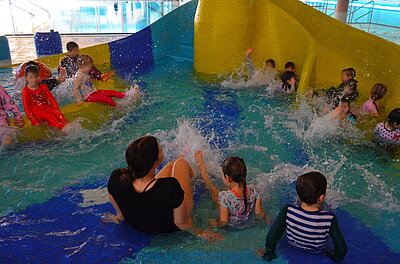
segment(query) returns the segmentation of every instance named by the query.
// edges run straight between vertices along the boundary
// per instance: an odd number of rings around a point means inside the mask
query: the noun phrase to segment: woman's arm
[[[108,196],[111,203],[116,211],[116,216],[119,221],[125,221],[125,219],[119,207],[113,197],[109,192],[108,195]]]
[[[81,105],[82,103],[82,101],[79,95],[79,90],[78,92],[80,85],[81,87],[82,82],[82,78],[83,78],[81,74],[78,74],[74,81],[73,92],[73,94],[78,105]]]
[[[218,190],[213,184],[211,180],[208,175],[205,164],[203,159],[202,152],[201,150],[197,150],[195,153],[195,160],[200,170],[201,176],[203,179],[207,188],[211,191],[212,198],[214,202],[218,205],[218,195],[219,191]]]

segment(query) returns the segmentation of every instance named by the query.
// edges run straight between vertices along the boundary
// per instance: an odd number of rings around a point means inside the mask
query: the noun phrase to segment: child
[[[288,94],[292,93],[296,91],[296,85],[297,81],[295,73],[291,71],[285,71],[282,76],[281,90],[285,93]]]
[[[212,196],[214,201],[219,204],[220,214],[219,220],[210,220],[210,225],[214,227],[222,227],[228,225],[235,228],[244,228],[254,223],[256,219],[256,215],[265,219],[265,214],[262,207],[262,202],[258,190],[253,186],[247,186],[246,180],[247,172],[246,166],[242,158],[235,156],[229,157],[225,159],[222,165],[222,178],[224,183],[230,190],[218,192],[217,188],[212,183],[207,173],[204,161],[202,156],[202,152],[200,150],[195,152],[195,159],[201,171],[201,173],[206,185],[212,192]]]
[[[352,68],[348,68],[343,70],[342,69],[341,78],[342,83],[336,88],[332,87],[327,91],[326,95],[328,99],[328,103],[332,108],[336,108],[340,103],[342,98],[351,103],[356,100],[359,95],[357,90],[358,82],[355,78],[356,76],[356,71]]]
[[[13,133],[13,129],[9,127],[9,120],[8,115],[6,111],[8,111],[12,113],[14,117],[14,122],[18,127],[22,128],[25,124],[20,111],[16,103],[2,86],[0,86],[0,145],[9,145],[12,141]]]
[[[298,196],[301,201],[301,205],[293,205],[289,204],[282,208],[272,227],[268,233],[266,240],[266,250],[262,257],[267,261],[271,261],[277,257],[275,251],[278,243],[284,233],[289,244],[296,248],[317,254],[324,252],[330,258],[335,261],[342,260],[347,253],[347,247],[339,227],[336,216],[332,212],[319,209],[325,200],[327,182],[325,176],[318,172],[310,172],[300,176],[297,180],[296,189]],[[326,250],[328,235],[333,239],[334,250]]]
[[[67,78],[71,78],[75,76],[75,75],[79,69],[78,64],[79,51],[79,47],[77,43],[73,42],[68,42],[66,46],[68,54],[62,59],[61,60],[58,69],[60,72],[60,69],[65,68],[67,72]],[[90,72],[90,76],[92,79],[103,80],[101,81],[106,81],[113,77],[114,73],[115,72],[106,73],[108,74],[103,74],[94,66],[93,66]]]
[[[39,72],[39,68],[34,65],[30,65],[25,68],[25,77],[27,81],[27,86],[23,89],[22,94],[22,99],[25,113],[32,123],[34,125],[46,123],[50,126],[56,127],[60,130],[64,128],[68,123],[68,122],[61,113],[58,105],[48,87],[40,82]]]
[[[337,106],[334,110],[330,112],[329,117],[332,120],[339,118],[340,121],[347,119],[353,123],[357,122],[357,116],[351,112],[351,103],[344,98],[342,98],[342,101],[339,106]]]
[[[253,74],[255,70],[254,64],[253,64],[251,59],[250,56],[252,52],[252,48],[249,48],[246,52],[246,61],[248,62],[250,70],[250,74]],[[265,61],[265,69],[267,70],[274,71],[275,69],[275,61],[273,59],[269,59]]]
[[[379,113],[378,111],[380,100],[383,98],[387,91],[387,87],[383,84],[381,83],[377,83],[379,84],[375,84],[371,90],[370,95],[370,99],[365,102],[361,108],[361,111],[367,114],[371,114],[374,116],[379,117]]]
[[[265,65],[267,69],[275,69],[275,61],[273,59],[269,59],[265,61]]]
[[[89,102],[101,102],[106,103],[112,106],[116,106],[115,102],[112,98],[114,97],[121,98],[125,97],[126,93],[122,92],[118,92],[113,90],[98,90],[94,87],[89,74],[92,70],[93,66],[93,60],[87,55],[80,55],[77,62],[79,69],[76,74],[74,82],[73,93],[76,100],[78,106],[82,105],[82,101]],[[132,98],[137,101],[139,93],[138,85],[133,88]]]
[[[285,67],[285,72],[292,72],[294,73],[296,71],[295,66],[296,65],[292,62],[287,62],[284,67]]]
[[[389,144],[390,145],[396,145],[400,144],[400,108],[396,108],[390,112],[385,122],[377,124],[374,130],[375,137],[378,141]]]

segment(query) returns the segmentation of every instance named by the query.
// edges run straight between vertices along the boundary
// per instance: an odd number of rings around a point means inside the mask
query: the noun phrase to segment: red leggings
[[[64,117],[61,112],[54,108],[50,106],[46,106],[42,107],[32,107],[32,113],[35,119],[39,121],[41,123],[46,123],[50,126],[56,127],[57,128],[61,130],[68,122]]]
[[[89,102],[103,102],[108,104],[112,106],[116,106],[116,104],[112,97],[122,98],[126,95],[125,94],[124,92],[119,92],[112,90],[97,90],[97,91],[89,95],[89,97],[84,101]]]

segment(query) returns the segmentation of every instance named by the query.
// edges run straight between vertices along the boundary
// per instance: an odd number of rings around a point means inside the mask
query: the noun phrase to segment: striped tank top
[[[288,241],[292,246],[315,253],[319,253],[325,249],[327,242],[332,221],[334,215],[332,212],[320,210],[312,212],[303,210],[300,206],[294,205],[289,205],[288,208],[286,218],[286,224],[285,233]]]

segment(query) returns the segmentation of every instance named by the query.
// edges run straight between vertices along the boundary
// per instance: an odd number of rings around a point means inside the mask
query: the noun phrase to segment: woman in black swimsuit
[[[193,206],[193,195],[191,184],[192,169],[185,159],[181,158],[169,163],[156,175],[155,170],[163,163],[164,155],[161,146],[155,137],[151,136],[145,136],[131,143],[126,151],[127,168],[117,169],[112,172],[108,184],[109,198],[117,213],[117,219],[121,221],[126,221],[137,230],[143,232],[150,234],[170,233],[183,230],[209,241],[215,241],[223,239],[222,235],[206,230],[202,230],[195,227],[190,216]]]

